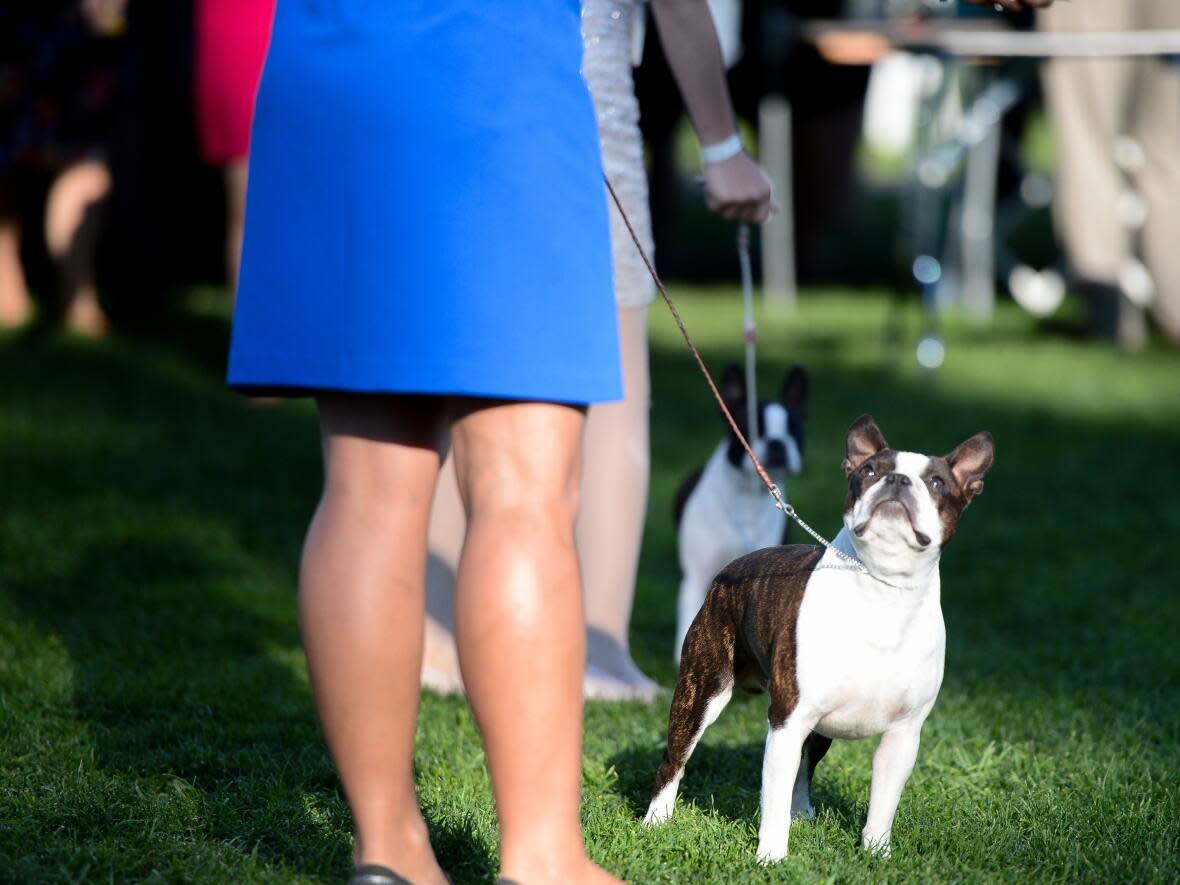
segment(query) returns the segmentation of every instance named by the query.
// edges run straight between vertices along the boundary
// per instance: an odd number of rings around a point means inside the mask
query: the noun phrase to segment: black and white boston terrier
[[[674,507],[682,578],[678,598],[675,655],[678,662],[685,636],[704,599],[711,580],[725,564],[742,555],[764,547],[785,543],[787,522],[762,483],[735,434],[730,430],[704,466],[691,473],[677,491]],[[759,402],[757,440],[751,442],[765,469],[786,497],[785,478],[799,474],[802,465],[809,382],[806,370],[797,365],[786,373],[776,401]],[[720,387],[722,398],[748,439],[745,373],[734,363],[725,368]]]
[[[882,734],[873,762],[869,808],[862,841],[865,847],[888,855],[894,814],[918,752],[920,730],[935,702],[943,678],[945,633],[940,604],[939,559],[969,502],[980,492],[994,456],[993,438],[986,432],[971,437],[943,458],[891,449],[870,415],[860,417],[848,431],[843,469],[849,481],[841,530],[832,546],[860,562],[850,562],[821,547],[796,545],[759,550],[731,562],[714,578],[703,606],[687,634],[670,714],[668,740],[645,821],[653,825],[671,817],[684,766],[704,731],[721,713],[736,687],[769,694],[769,730],[764,752],[758,855],[766,863],[786,858],[791,816],[812,817],[811,784],[815,769],[834,738],[853,739]]]

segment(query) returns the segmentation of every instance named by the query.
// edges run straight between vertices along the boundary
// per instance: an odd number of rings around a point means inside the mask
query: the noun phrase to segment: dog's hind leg
[[[798,774],[796,776],[793,793],[791,813],[793,819],[813,819],[815,815],[812,798],[812,784],[816,767],[830,747],[832,740],[813,730],[804,742]]]
[[[682,663],[670,710],[667,746],[657,773],[653,796],[644,820],[645,825],[653,825],[665,821],[672,815],[678,788],[686,764],[706,728],[716,720],[732,697],[734,685],[733,652],[733,637],[704,636],[710,631],[706,623],[696,622],[686,638]]]

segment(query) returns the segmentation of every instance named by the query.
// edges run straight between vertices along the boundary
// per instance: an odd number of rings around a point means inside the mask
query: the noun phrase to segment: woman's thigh
[[[374,503],[420,510],[423,520],[428,515],[430,500],[445,442],[444,401],[438,397],[407,395],[386,395],[327,393],[317,397],[325,467],[325,491],[329,496],[344,495],[353,502],[370,501]]]

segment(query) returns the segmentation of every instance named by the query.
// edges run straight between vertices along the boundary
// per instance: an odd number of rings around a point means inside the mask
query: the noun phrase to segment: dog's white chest
[[[797,676],[801,705],[818,715],[816,730],[829,737],[851,739],[881,734],[903,720],[926,718],[942,682],[945,647],[945,630],[941,614],[937,571],[930,585],[919,590],[894,590],[848,570],[819,569],[811,577],[800,609],[797,628]]]

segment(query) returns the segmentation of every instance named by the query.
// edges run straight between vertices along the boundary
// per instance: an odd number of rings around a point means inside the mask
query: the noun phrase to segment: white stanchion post
[[[994,259],[994,237],[996,189],[1002,137],[1001,123],[997,118],[977,142],[968,148],[960,229],[963,282],[962,301],[965,310],[974,321],[989,321],[994,310],[995,292]]]
[[[759,159],[771,180],[781,212],[761,226],[761,248],[763,279],[763,297],[766,305],[783,310],[794,309],[797,297],[794,240],[791,138],[791,108],[786,98],[780,95],[768,95],[759,104]]]
[[[738,229],[737,242],[743,289],[745,358],[746,393],[747,403],[747,436],[752,446],[759,437],[757,417],[756,365],[755,360],[756,336],[752,272],[749,249],[749,225],[743,224]]]

